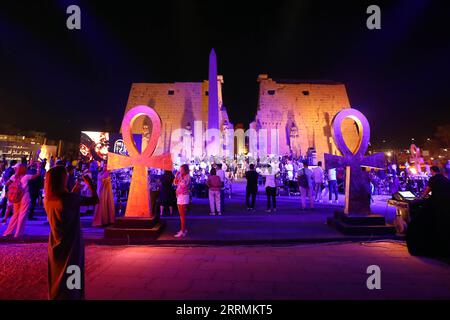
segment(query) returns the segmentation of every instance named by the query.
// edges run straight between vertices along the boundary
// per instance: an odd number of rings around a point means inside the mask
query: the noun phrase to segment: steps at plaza
[[[386,223],[385,216],[373,214],[365,216],[355,215],[347,215],[340,211],[336,211],[333,217],[327,219],[327,223],[334,226],[337,230],[346,235],[352,235],[356,236],[367,235],[375,235],[379,236],[384,235],[395,235],[396,231],[395,227]]]

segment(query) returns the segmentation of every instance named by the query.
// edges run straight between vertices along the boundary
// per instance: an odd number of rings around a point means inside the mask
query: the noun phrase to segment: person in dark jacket
[[[257,192],[258,190],[258,173],[256,172],[254,164],[250,164],[249,169],[245,174],[246,180],[247,180],[246,191],[246,200],[247,210],[254,210]],[[250,196],[252,197],[251,204],[250,203]]]
[[[169,208],[170,215],[174,214],[173,213],[173,209],[176,203],[175,191],[173,187],[173,183],[175,177],[172,171],[166,170],[163,175],[161,179],[161,184],[159,196],[160,210],[160,216],[163,216],[165,208]]]

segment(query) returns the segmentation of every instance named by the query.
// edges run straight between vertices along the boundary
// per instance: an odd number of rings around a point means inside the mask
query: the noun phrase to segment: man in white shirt
[[[335,203],[338,203],[338,187],[337,182],[336,169],[334,168],[328,170],[328,177],[329,197],[329,202],[332,203],[332,196],[335,195]]]
[[[223,167],[222,163],[218,163],[217,166],[216,174],[220,179],[222,183],[222,187],[220,192],[221,206],[221,212],[223,213],[225,208],[224,203],[224,198],[225,198],[224,194],[225,176],[225,171],[221,168]]]
[[[293,180],[294,178],[294,168],[290,160],[288,160],[288,162],[285,166],[285,168],[287,172],[288,178],[289,180]]]
[[[322,167],[322,163],[320,160],[317,167],[313,169],[314,188],[315,200],[316,201],[322,202],[322,186],[324,178],[324,173]]]
[[[275,176],[278,172],[279,171],[277,167],[271,164],[266,168],[262,171],[262,175],[265,176],[265,187],[267,198],[267,208],[266,212],[275,212],[276,210],[276,196],[277,190],[276,185]]]

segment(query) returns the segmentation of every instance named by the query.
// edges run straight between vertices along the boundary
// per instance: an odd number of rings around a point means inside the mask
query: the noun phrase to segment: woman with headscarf
[[[80,180],[77,183],[72,193],[67,190],[67,173],[64,167],[60,166],[55,166],[46,173],[45,182],[45,194],[44,205],[50,226],[50,230],[48,246],[48,279],[49,299],[56,300],[75,300],[84,298],[84,243],[83,245],[80,224],[80,205],[94,205],[98,203],[98,197],[91,179],[86,175],[83,176],[84,181],[90,188],[92,192],[92,197],[83,197],[78,194],[77,190],[80,186]]]

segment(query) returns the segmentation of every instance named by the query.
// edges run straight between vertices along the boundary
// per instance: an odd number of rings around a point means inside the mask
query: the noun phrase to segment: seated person
[[[432,166],[430,169],[432,176],[429,180],[428,184],[422,196],[426,198],[422,211],[415,217],[411,221],[407,231],[406,238],[409,252],[413,255],[440,256],[450,256],[450,234],[449,230],[450,226],[450,180],[440,173],[440,169],[436,166]]]

